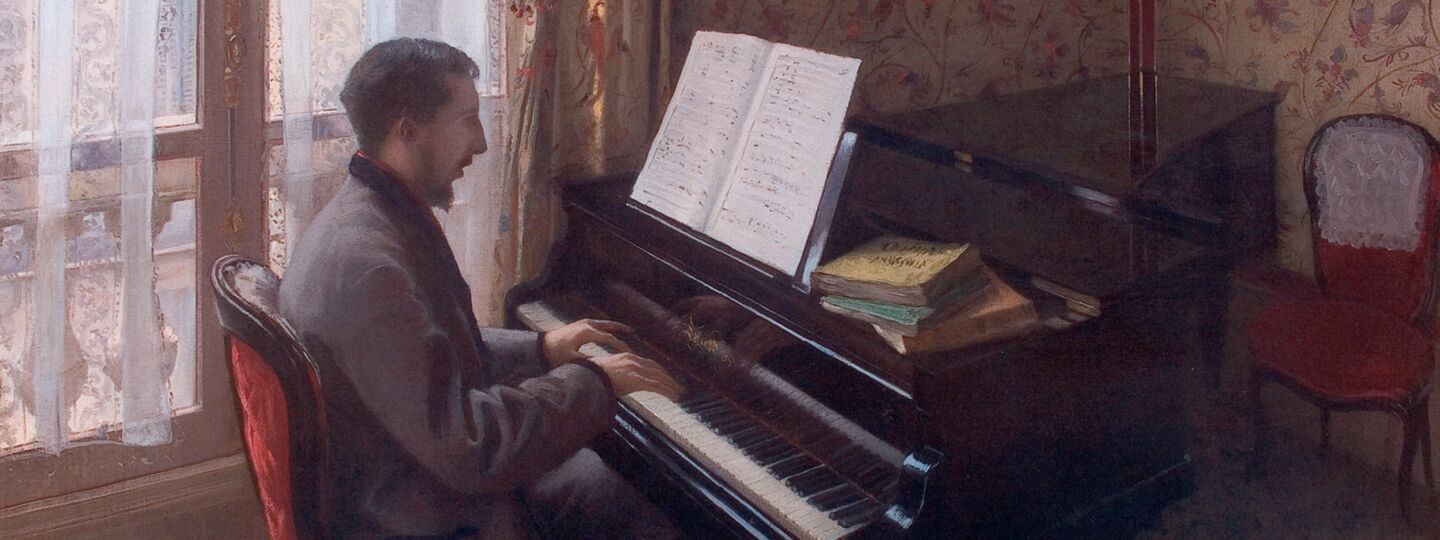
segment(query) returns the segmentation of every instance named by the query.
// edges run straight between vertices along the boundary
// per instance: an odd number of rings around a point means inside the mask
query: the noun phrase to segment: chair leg
[[[1406,412],[1402,415],[1403,433],[1403,440],[1401,460],[1397,478],[1402,516],[1409,522],[1409,506],[1408,502],[1415,454],[1420,438],[1420,418],[1422,409],[1418,408]]]
[[[1432,466],[1432,456],[1430,432],[1430,424],[1428,418],[1428,396],[1417,405],[1416,412],[1423,466],[1426,485],[1433,494],[1435,487],[1435,481]]]
[[[1322,407],[1321,410],[1321,448],[1322,454],[1328,454],[1330,450],[1331,414],[1330,410]]]
[[[1261,389],[1265,381],[1262,373],[1257,370],[1252,370],[1250,385],[1251,416],[1254,423],[1255,439],[1255,445],[1246,472],[1250,479],[1258,478],[1263,472],[1264,465],[1268,461],[1271,450],[1267,422],[1262,406]]]

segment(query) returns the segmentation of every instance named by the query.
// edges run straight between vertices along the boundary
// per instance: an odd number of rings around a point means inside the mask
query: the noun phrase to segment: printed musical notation
[[[707,215],[704,210],[715,203],[699,195],[719,193],[734,144],[742,129],[742,111],[748,110],[768,43],[758,38],[732,34],[723,39],[702,39],[702,35],[697,35],[666,114],[631,197],[693,228],[702,228]]]
[[[698,32],[659,132],[631,196],[635,200],[787,273],[798,269],[840,135],[860,61],[783,44],[774,44],[747,35]]]

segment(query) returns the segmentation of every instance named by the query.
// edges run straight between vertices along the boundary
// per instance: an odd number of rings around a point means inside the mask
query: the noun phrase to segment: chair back
[[[1423,128],[1402,119],[1385,115],[1364,114],[1339,117],[1324,125],[1312,139],[1305,158],[1305,189],[1311,215],[1315,278],[1329,297],[1371,305],[1422,328],[1428,328],[1435,289],[1434,277],[1437,234],[1436,204],[1440,186],[1440,156],[1434,139]]]
[[[280,279],[263,264],[233,253],[216,259],[210,275],[221,326],[226,330],[231,373],[236,388],[245,446],[272,539],[317,538],[324,536],[321,494],[324,448],[324,403],[315,363],[293,329],[287,324],[276,309]]]

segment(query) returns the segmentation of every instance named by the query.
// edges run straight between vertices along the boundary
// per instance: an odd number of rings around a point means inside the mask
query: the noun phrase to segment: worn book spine
[[[999,289],[991,286],[992,280],[999,280],[986,271],[976,273],[951,289],[931,306],[912,306],[832,295],[822,297],[820,306],[829,311],[886,327],[907,336],[913,336],[921,329],[929,327],[954,314],[980,304],[998,293]]]
[[[998,285],[1002,288],[1000,296],[975,309],[955,314],[938,323],[932,328],[923,329],[910,336],[876,324],[874,329],[892,348],[902,353],[910,353],[954,349],[977,343],[1013,337],[1030,331],[1040,323],[1032,302],[1007,285]]]

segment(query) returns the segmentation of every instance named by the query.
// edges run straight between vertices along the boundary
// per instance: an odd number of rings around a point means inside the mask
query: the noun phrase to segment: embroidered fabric
[[[1428,173],[1428,147],[1422,135],[1408,127],[1366,117],[1341,121],[1328,130],[1315,152],[1317,211],[1316,221],[1322,238],[1327,242],[1359,248],[1367,247],[1408,251],[1416,249],[1422,236],[1421,221],[1423,209],[1425,180]]]

